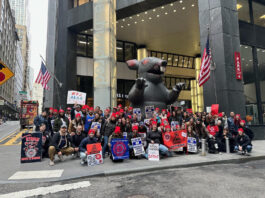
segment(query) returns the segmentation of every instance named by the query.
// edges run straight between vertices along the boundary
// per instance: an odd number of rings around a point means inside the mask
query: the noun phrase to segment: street
[[[64,197],[106,197],[129,198],[137,198],[176,197],[234,197],[264,197],[264,188],[265,176],[264,172],[265,168],[265,160],[260,161],[253,161],[248,163],[238,164],[226,164],[186,168],[174,169],[144,173],[132,174],[119,176],[101,177],[73,180],[65,182],[45,183],[13,184],[5,184],[1,185],[0,190],[4,194],[18,191],[39,188],[39,187],[70,184],[73,186],[77,183],[85,181],[88,181],[92,184],[88,187],[65,191],[38,197],[47,197],[51,198]]]

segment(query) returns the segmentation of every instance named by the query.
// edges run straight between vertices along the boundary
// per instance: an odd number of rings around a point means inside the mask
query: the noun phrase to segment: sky
[[[31,66],[34,70],[34,80],[33,78],[34,82],[40,69],[41,64],[41,60],[40,55],[40,53],[45,60],[46,55],[46,51],[47,29],[47,24],[48,4],[48,0],[29,0],[29,7],[28,9],[29,15],[30,29],[29,27],[30,41],[30,51],[29,66]]]

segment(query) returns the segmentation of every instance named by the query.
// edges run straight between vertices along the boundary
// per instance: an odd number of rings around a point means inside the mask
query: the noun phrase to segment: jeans
[[[243,151],[251,152],[252,148],[252,146],[251,145],[247,145],[247,146],[242,148]],[[235,146],[235,151],[239,151],[239,147],[237,146]]]
[[[87,161],[87,156],[85,152],[80,152],[80,159],[83,161]]]
[[[170,153],[167,147],[162,144],[159,144],[159,153],[163,155],[167,155],[170,156],[170,154],[168,153]],[[148,158],[148,147],[146,150],[146,153],[141,156],[145,157],[147,160]]]
[[[104,136],[104,144],[102,150],[103,157],[105,155],[106,149],[108,146],[108,136]]]

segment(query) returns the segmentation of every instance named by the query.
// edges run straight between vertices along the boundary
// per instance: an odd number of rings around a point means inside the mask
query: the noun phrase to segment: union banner
[[[166,132],[163,134],[163,138],[164,144],[170,151],[176,151],[180,148],[188,146],[187,145],[187,134],[186,130],[180,130],[178,131]]]

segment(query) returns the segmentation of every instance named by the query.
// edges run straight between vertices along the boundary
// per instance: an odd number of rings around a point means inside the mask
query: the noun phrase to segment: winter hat
[[[133,117],[130,115],[128,115],[128,118],[131,119]]]
[[[122,108],[122,105],[120,104],[117,106],[120,108]]]
[[[166,109],[162,109],[162,112],[166,112]]]
[[[60,108],[59,113],[64,113],[64,111],[65,110],[61,109]]]
[[[246,121],[245,120],[241,120],[240,123],[242,123],[246,124]]]
[[[223,113],[219,113],[218,116],[219,118],[223,117]]]
[[[241,127],[240,129],[239,127],[238,132],[244,132],[244,131]]]
[[[111,116],[112,117],[116,118],[116,114],[114,113],[112,113]]]
[[[133,110],[133,107],[129,107],[129,110]]]
[[[90,129],[88,133],[88,135],[92,133],[95,134],[95,130],[94,129]]]
[[[157,125],[157,122],[156,121],[152,121],[152,126],[155,125]]]
[[[121,131],[119,126],[116,126],[114,132],[115,134],[119,134]]]
[[[165,128],[165,129],[169,129],[167,128],[171,129],[170,125],[166,125]]]
[[[135,125],[132,127],[132,131],[136,130],[137,131],[138,131],[138,127],[139,126]]]
[[[81,114],[79,113],[78,112],[75,116],[75,118],[80,117],[81,117]]]
[[[68,111],[72,109],[70,108],[69,106],[67,109]]]
[[[94,109],[95,108],[91,107],[90,106],[89,111],[94,111]]]
[[[122,109],[120,109],[120,113],[124,113],[124,110]]]
[[[161,109],[157,108],[156,107],[155,111],[159,111]]]
[[[51,108],[50,106],[49,110],[53,110],[52,106]]]
[[[57,109],[53,109],[54,114],[55,113],[58,113],[58,110]]]

